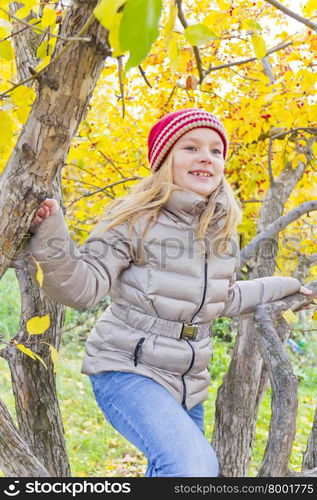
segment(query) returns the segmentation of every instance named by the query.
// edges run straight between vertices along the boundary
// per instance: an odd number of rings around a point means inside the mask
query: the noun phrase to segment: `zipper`
[[[190,325],[192,323],[194,318],[199,312],[203,306],[205,300],[207,287],[208,264],[208,258],[207,260],[208,255],[206,250],[205,252],[204,269],[204,283],[202,300],[200,305],[197,311],[195,312],[190,321]],[[192,345],[189,341],[188,339],[184,339],[188,344],[190,347],[192,351],[192,357],[190,365],[186,372],[181,376],[181,378],[183,389],[182,405],[186,410],[186,384],[184,378],[186,374],[190,371],[194,363],[195,359],[195,351]]]
[[[191,361],[189,366],[185,373],[182,374],[181,378],[183,389],[182,405],[186,410],[186,384],[184,378],[186,374],[188,374],[192,367],[194,363],[195,359],[195,352],[194,348],[188,339],[183,339],[187,342],[191,349],[192,353]]]
[[[142,345],[145,340],[144,336],[143,338],[140,338],[137,343],[133,353],[134,366],[137,366],[140,356],[141,358],[142,350]]]
[[[149,297],[145,296],[144,295],[145,300],[150,306],[155,316],[158,316],[157,312],[152,301]]]
[[[204,282],[203,295],[201,303],[198,309],[194,314],[190,321],[190,323],[192,323],[194,318],[199,312],[203,306],[205,300],[207,287],[207,280],[208,266],[207,251],[205,251],[204,271]]]

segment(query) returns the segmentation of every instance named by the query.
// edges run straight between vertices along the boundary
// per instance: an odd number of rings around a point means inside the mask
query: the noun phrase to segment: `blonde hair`
[[[109,203],[103,213],[101,220],[110,220],[109,224],[101,230],[106,231],[117,225],[129,221],[129,239],[131,255],[136,258],[132,244],[132,236],[133,228],[139,218],[142,216],[147,223],[145,228],[141,236],[142,247],[141,251],[143,257],[143,250],[145,237],[148,231],[155,223],[158,218],[161,209],[169,198],[172,192],[180,187],[173,183],[173,175],[172,171],[173,157],[173,151],[170,151],[159,170],[150,174],[149,176],[141,180],[131,188],[126,196],[115,199]],[[222,241],[218,251],[225,254],[228,250],[231,238],[236,234],[238,224],[242,218],[242,212],[234,196],[231,188],[224,175],[218,187],[209,197],[207,205],[200,218],[197,231],[197,237],[202,245],[202,252],[206,252],[205,235],[208,227],[215,215],[217,198],[221,189],[222,195],[226,201],[226,208],[224,213],[222,213],[225,219],[220,228],[213,233],[213,239],[216,234],[218,239]],[[189,189],[181,188],[185,191],[192,193]]]

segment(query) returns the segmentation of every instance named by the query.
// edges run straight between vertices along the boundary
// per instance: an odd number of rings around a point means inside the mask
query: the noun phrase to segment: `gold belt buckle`
[[[198,325],[193,325],[185,323],[183,323],[182,331],[181,334],[181,338],[185,338],[191,340],[195,340],[198,332]]]

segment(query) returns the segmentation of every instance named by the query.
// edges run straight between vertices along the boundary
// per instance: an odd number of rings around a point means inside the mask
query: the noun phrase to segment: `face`
[[[173,164],[172,168],[173,174],[173,183],[190,190],[204,197],[208,197],[219,185],[223,176],[225,161],[223,158],[223,151],[224,147],[221,139],[217,132],[208,128],[200,127],[189,131],[180,138],[174,145],[172,149],[173,155]]]

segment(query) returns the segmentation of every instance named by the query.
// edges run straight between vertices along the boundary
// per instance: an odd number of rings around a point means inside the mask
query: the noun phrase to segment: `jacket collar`
[[[194,192],[189,192],[181,188],[176,188],[171,194],[164,206],[164,208],[175,215],[181,220],[188,224],[191,224],[197,220],[198,220],[208,203],[210,197],[204,197]],[[221,186],[215,194],[214,197],[216,204],[216,208],[213,220],[223,216],[227,213],[228,202],[222,186]]]

